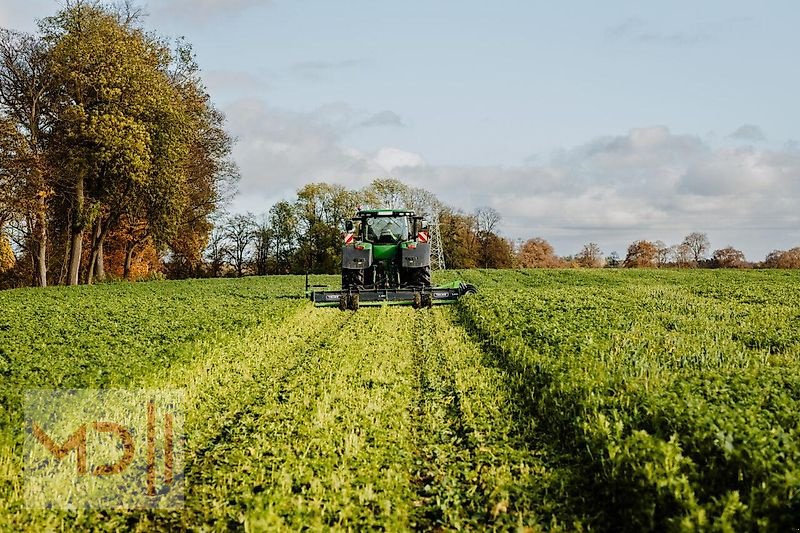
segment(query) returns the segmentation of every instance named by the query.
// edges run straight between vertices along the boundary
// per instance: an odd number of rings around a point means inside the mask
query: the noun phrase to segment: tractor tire
[[[360,303],[360,298],[358,293],[353,293],[350,297],[350,306],[349,306],[352,311],[356,311],[359,309]]]
[[[414,294],[413,307],[414,309],[418,309],[422,308],[422,293],[415,291]]]
[[[364,282],[364,270],[360,269],[350,269],[342,268],[342,289],[345,290],[363,288]]]
[[[422,298],[421,303],[422,307],[432,308],[433,304],[433,299],[431,294],[422,294]]]
[[[348,308],[348,295],[342,293],[339,297],[339,309],[342,311],[346,311]]]
[[[430,287],[432,283],[431,280],[431,266],[427,266],[414,269],[414,285],[424,287]]]

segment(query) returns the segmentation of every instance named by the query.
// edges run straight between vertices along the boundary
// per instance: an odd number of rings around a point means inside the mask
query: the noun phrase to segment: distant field
[[[800,273],[776,271],[703,271],[542,270],[442,272],[438,280],[465,279],[481,291],[451,307],[417,311],[410,308],[375,308],[349,312],[314,308],[302,298],[303,277],[276,277],[0,291],[0,529],[265,529],[273,527],[427,529],[530,527],[534,530],[792,529],[800,518]],[[22,490],[21,442],[23,433],[22,394],[26,388],[113,388],[180,388],[186,390],[187,492],[184,511],[26,511]],[[336,277],[317,277],[335,285]]]

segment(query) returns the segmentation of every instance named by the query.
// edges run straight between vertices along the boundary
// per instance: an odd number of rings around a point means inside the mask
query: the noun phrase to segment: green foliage
[[[7,431],[10,413],[19,413],[18,395],[23,387],[57,388],[123,385],[151,369],[168,367],[176,356],[175,348],[195,340],[257,325],[266,317],[283,312],[285,306],[271,299],[271,294],[254,290],[258,285],[258,280],[244,280],[234,283],[217,280],[206,280],[187,284],[172,282],[132,284],[120,283],[81,289],[56,288],[43,291],[24,289],[0,292],[0,355],[5,363],[5,378],[0,384],[0,401],[4,415],[0,429]],[[284,292],[287,281],[276,281],[273,291]],[[295,290],[302,291],[302,280],[296,279],[289,285]],[[269,306],[269,314],[265,313],[265,305]]]
[[[777,530],[790,528],[800,508],[800,444],[797,439],[800,422],[800,335],[792,324],[800,317],[797,277],[761,272],[744,274],[660,272],[648,274],[640,271],[621,276],[616,273],[523,272],[498,276],[496,292],[483,285],[481,294],[462,303],[460,315],[498,358],[505,369],[518,377],[531,393],[525,400],[527,413],[563,451],[579,457],[585,481],[571,489],[586,494],[587,513],[601,515],[600,524],[626,524],[631,530],[681,528],[738,530],[764,527]]]

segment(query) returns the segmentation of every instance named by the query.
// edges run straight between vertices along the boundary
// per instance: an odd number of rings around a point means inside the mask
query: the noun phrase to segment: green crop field
[[[417,311],[410,308],[373,308],[350,312],[313,308],[303,297],[303,277],[278,277],[104,285],[89,287],[15,290],[0,293],[0,530],[132,529],[136,530],[397,529],[664,530],[787,531],[800,526],[800,273],[775,271],[541,271],[440,272],[438,281],[464,279],[480,289],[453,306]],[[26,427],[21,402],[26,388],[178,388],[185,391],[186,497],[183,510],[36,510],[25,507],[22,444]],[[336,277],[314,279],[336,284]]]

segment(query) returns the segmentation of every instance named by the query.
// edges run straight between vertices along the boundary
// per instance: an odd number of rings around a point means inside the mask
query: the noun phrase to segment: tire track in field
[[[413,403],[413,376],[408,341],[413,338],[413,311],[389,308],[353,313],[312,309],[309,318],[330,314],[334,321],[316,328],[319,334],[310,348],[296,354],[291,371],[261,388],[259,395],[237,419],[237,423],[215,447],[205,453],[203,466],[197,465],[204,478],[187,500],[188,511],[177,525],[226,529],[323,528],[337,527],[361,529],[373,527],[406,528],[413,493],[409,488],[411,448],[409,404]]]
[[[459,391],[455,383],[453,370],[448,367],[445,354],[435,346],[435,333],[436,321],[431,311],[422,311],[417,314],[415,329],[422,334],[417,338],[418,344],[414,354],[415,373],[419,394],[414,410],[416,441],[423,441],[416,450],[417,458],[412,482],[417,496],[412,524],[416,528],[460,527],[462,521],[456,506],[454,517],[452,507],[455,502],[451,501],[447,490],[462,483],[464,477],[448,471],[448,465],[459,463],[468,467],[472,464],[473,451],[468,443],[468,431],[461,416]]]
[[[183,387],[187,390],[186,411],[187,458],[186,467],[186,509],[181,513],[165,513],[153,516],[138,516],[142,521],[139,525],[148,529],[171,530],[196,527],[200,524],[213,524],[216,529],[240,528],[238,521],[229,517],[222,519],[216,511],[230,503],[224,498],[215,499],[208,496],[220,496],[219,492],[208,491],[208,484],[218,482],[213,473],[235,449],[230,446],[241,438],[243,423],[266,397],[280,392],[280,384],[302,370],[314,356],[349,319],[349,315],[330,310],[317,310],[309,305],[304,305],[293,314],[250,330],[243,336],[219,346],[209,346],[206,354],[187,367],[176,369],[158,384],[163,387]]]
[[[251,394],[247,402],[241,405],[220,433],[197,453],[195,460],[188,467],[193,478],[188,495],[190,507],[195,514],[195,523],[204,523],[208,508],[228,507],[233,513],[227,512],[224,522],[226,529],[241,528],[241,507],[249,489],[262,490],[263,484],[259,483],[249,487],[240,483],[237,476],[217,476],[219,470],[234,471],[241,465],[243,452],[247,456],[248,443],[262,429],[263,405],[275,402],[279,405],[285,402],[292,383],[302,380],[304,375],[313,371],[319,353],[337,337],[340,331],[352,318],[352,314],[327,310],[313,310],[314,317],[304,314],[302,320],[309,321],[316,326],[292,343],[282,338],[277,340],[281,356],[277,364],[270,368],[264,368],[254,376]],[[239,389],[233,392],[238,396],[243,392]],[[321,320],[321,316],[329,320]]]
[[[236,388],[227,391],[235,402],[235,407],[225,415],[224,420],[205,443],[199,443],[193,452],[193,461],[189,464],[190,472],[202,475],[205,466],[212,465],[216,458],[230,449],[230,441],[236,437],[242,426],[242,422],[254,412],[267,396],[276,395],[280,398],[284,392],[284,383],[291,380],[298,374],[306,370],[315,354],[325,346],[336,333],[352,317],[329,310],[322,310],[321,314],[312,318],[306,308],[300,313],[287,323],[281,323],[268,341],[260,346],[260,352],[256,356],[265,356],[252,369],[245,382],[241,382]],[[311,328],[304,330],[307,324],[312,324]]]
[[[486,336],[467,309],[459,304],[450,310],[449,318],[453,325],[463,332],[478,354],[480,364],[494,372],[498,381],[502,382],[505,398],[505,432],[521,451],[528,450],[540,456],[543,468],[548,472],[539,487],[533,486],[532,490],[543,497],[545,512],[551,514],[551,528],[554,524],[565,525],[570,529],[583,529],[592,522],[597,510],[588,505],[584,497],[573,488],[587,483],[587,473],[570,453],[564,451],[560,443],[552,441],[552,435],[538,426],[549,423],[536,417],[533,403],[535,396],[532,388],[540,384],[529,381],[530,368],[513,359],[512,355],[500,348],[492,338]]]
[[[553,529],[563,526],[571,527],[557,501],[550,501],[549,492],[555,492],[563,474],[552,466],[547,450],[536,445],[529,428],[519,430],[528,423],[517,407],[518,398],[503,370],[487,364],[486,355],[465,329],[456,322],[454,313],[448,308],[419,312],[417,329],[422,335],[422,349],[416,355],[419,400],[415,408],[415,438],[417,445],[417,467],[413,481],[418,498],[412,525],[422,529],[500,528],[525,527]]]

